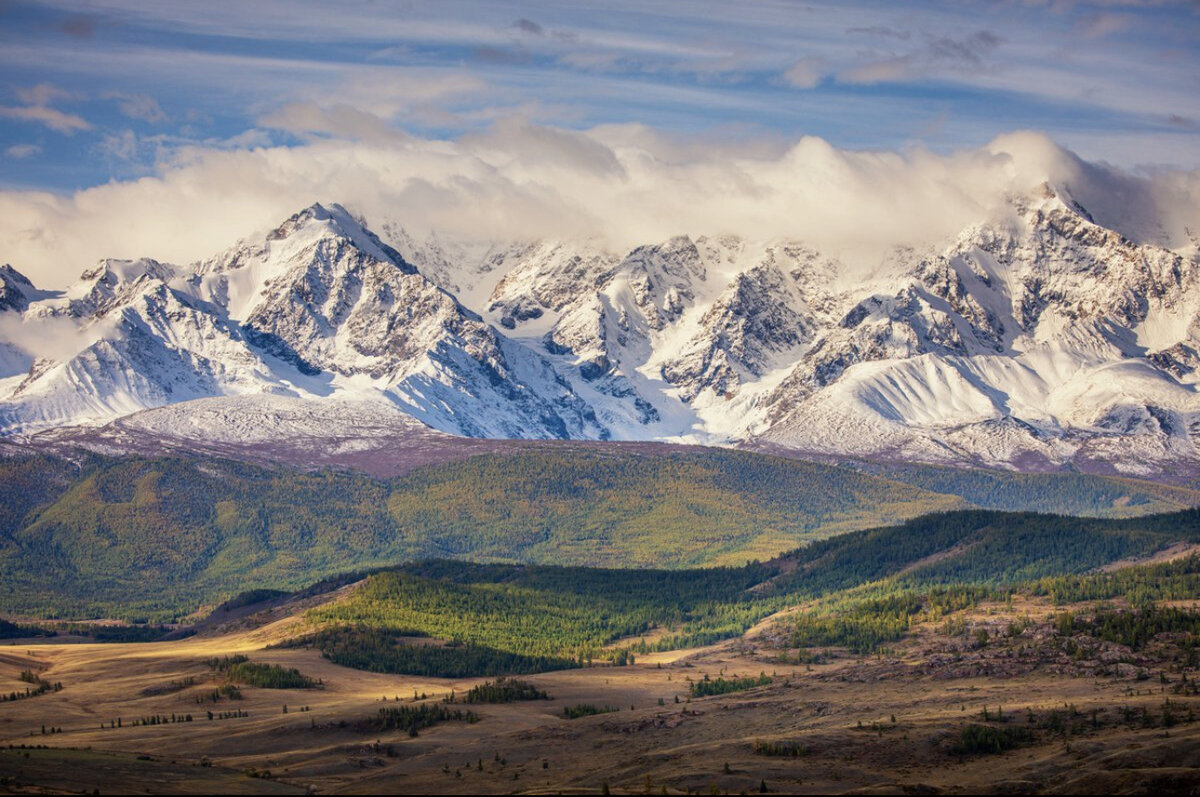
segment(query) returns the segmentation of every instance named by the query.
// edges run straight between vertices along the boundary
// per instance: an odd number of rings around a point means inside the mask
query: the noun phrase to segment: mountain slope
[[[312,205],[264,237],[185,268],[151,261],[104,261],[64,293],[40,292],[13,269],[0,270],[0,434],[8,436],[107,422],[141,410],[207,398],[267,395],[363,404],[443,432],[467,437],[655,440],[783,446],[810,456],[1128,475],[1185,482],[1200,471],[1200,262],[1195,241],[1175,250],[1132,240],[1097,223],[1068,187],[1045,184],[1032,194],[1017,196],[937,247],[895,249],[870,269],[791,240],[756,241],[732,236],[681,236],[616,252],[601,241],[459,241],[414,237],[395,219],[381,223],[389,244],[340,206]]]
[[[73,319],[81,350],[59,362],[37,363],[0,404],[0,423],[9,433],[119,417],[138,410],[202,397],[263,393],[297,396],[363,395],[388,399],[416,419],[461,434],[480,437],[603,437],[588,408],[537,352],[513,344],[435,285],[339,207],[329,211],[318,204],[289,219],[260,244],[240,246],[186,271],[147,261],[101,264],[63,297],[26,310],[33,327],[43,318]]]
[[[102,616],[116,605],[160,616],[185,612],[253,586],[296,587],[333,573],[424,558],[449,556],[491,561],[674,567],[767,558],[810,539],[966,505],[961,499],[839,468],[722,449],[682,448],[645,452],[639,444],[531,443],[532,448],[419,467],[386,481],[347,471],[303,472],[207,458],[119,457],[72,454],[76,464],[57,458],[11,455],[0,458],[0,482],[11,486],[38,485],[0,517],[0,607],[9,612]]]
[[[1034,202],[1016,203],[1011,223],[970,229],[940,255],[919,259],[900,291],[863,300],[823,337],[767,398],[766,439],[788,446],[832,453],[849,449],[884,458],[1049,468],[1069,462],[1082,469],[1147,474],[1163,472],[1177,461],[1195,462],[1197,448],[1191,432],[1200,408],[1188,355],[1198,297],[1196,259],[1153,246],[1139,246],[1091,222],[1082,206],[1046,186]]]
[[[209,457],[103,456],[71,450],[70,458],[26,455],[19,446],[0,445],[0,613],[79,617],[151,615],[168,619],[253,587],[296,588],[330,574],[435,557],[497,562],[669,568],[763,560],[830,535],[972,506],[960,496],[938,488],[970,492],[982,505],[1035,505],[1112,516],[1174,511],[1196,501],[1195,493],[1100,477],[1051,475],[1013,479],[999,488],[989,474],[947,476],[927,489],[855,470],[725,449],[611,442],[524,441],[512,448],[464,458],[456,446],[426,452],[427,462],[389,478],[372,478],[358,472],[271,467]],[[265,413],[245,418],[234,410],[235,420],[249,424],[264,442],[294,424],[309,430],[309,413],[298,411],[260,427]],[[341,407],[352,414],[347,424],[379,423],[360,408]],[[153,420],[157,424],[187,424],[187,416],[169,414]],[[880,532],[895,548],[900,531]],[[396,446],[414,445],[412,438],[399,437]]]

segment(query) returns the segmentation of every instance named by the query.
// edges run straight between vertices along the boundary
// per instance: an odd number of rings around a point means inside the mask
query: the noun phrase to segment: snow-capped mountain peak
[[[148,260],[102,262],[62,295],[39,291],[10,267],[0,268],[0,309],[23,322],[1,327],[0,424],[7,435],[109,418],[198,397],[266,394],[380,402],[444,432],[483,437],[557,437],[767,442],[820,454],[1045,467],[1071,466],[1145,472],[1200,458],[1192,430],[1200,430],[1200,261],[1193,246],[1177,250],[1135,241],[1099,223],[1066,186],[1045,184],[934,247],[893,249],[875,268],[848,267],[836,255],[794,240],[755,241],[734,236],[680,236],[619,251],[597,240],[471,242],[409,235],[395,220],[382,224],[387,241],[340,205],[311,205],[266,235],[184,268]],[[53,321],[73,325],[80,342],[48,357],[19,332]]]
[[[30,280],[10,265],[0,265],[0,312],[7,311],[23,312],[28,306],[31,300],[37,297],[37,292]]]

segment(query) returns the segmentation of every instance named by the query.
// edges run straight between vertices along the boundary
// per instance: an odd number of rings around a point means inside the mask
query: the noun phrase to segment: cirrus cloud
[[[30,158],[42,152],[42,146],[31,144],[19,144],[10,146],[5,149],[5,153],[6,157],[19,160]]]
[[[70,135],[77,131],[92,129],[92,125],[80,116],[49,107],[54,101],[74,98],[72,93],[48,83],[41,83],[30,87],[16,89],[17,98],[27,105],[21,106],[0,106],[0,117],[41,124],[53,130]]]

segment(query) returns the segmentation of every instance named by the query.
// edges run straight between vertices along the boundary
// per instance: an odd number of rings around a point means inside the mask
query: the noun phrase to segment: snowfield
[[[200,443],[371,452],[379,440],[428,440],[437,432],[473,438],[639,440],[783,446],[816,455],[1039,469],[1076,468],[1154,477],[1197,466],[1200,425],[1200,259],[1195,241],[1176,249],[1136,242],[1096,223],[1065,187],[1042,186],[1034,195],[1013,197],[1005,211],[926,251],[899,247],[866,275],[796,240],[751,241],[732,236],[681,236],[620,252],[594,240],[463,242],[416,238],[388,219],[377,234],[339,205],[307,207],[260,241],[245,242],[192,266],[107,259],[64,292],[40,291],[11,267],[0,268],[0,436],[65,440],[79,427],[102,428],[107,446],[132,437],[181,448]]]

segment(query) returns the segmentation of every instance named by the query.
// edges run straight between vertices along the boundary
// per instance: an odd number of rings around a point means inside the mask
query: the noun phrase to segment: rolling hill
[[[400,476],[379,479],[356,471],[302,471],[203,457],[108,457],[76,451],[71,459],[41,455],[9,456],[0,461],[5,498],[0,540],[0,612],[35,617],[146,617],[161,621],[180,617],[250,588],[296,589],[331,574],[433,558],[452,558],[484,562],[668,568],[738,564],[765,559],[841,532],[895,524],[932,512],[1018,503],[1105,516],[1174,511],[1198,502],[1189,490],[1169,490],[1128,480],[1080,476],[1010,477],[1001,491],[992,474],[963,472],[922,487],[844,467],[791,460],[742,451],[640,444],[560,443],[541,448],[497,452],[415,468]]]

